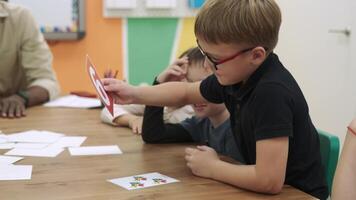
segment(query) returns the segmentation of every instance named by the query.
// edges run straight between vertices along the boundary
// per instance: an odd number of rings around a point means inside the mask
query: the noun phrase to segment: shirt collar
[[[5,7],[6,5],[5,4],[7,3],[1,2],[0,3],[0,18],[4,18],[9,16],[9,12],[8,11]]]
[[[261,78],[267,71],[268,69],[271,65],[273,61],[273,60],[278,59],[277,55],[272,52],[255,72],[251,75],[249,79],[244,83],[241,82],[230,86],[227,89],[228,93],[233,96],[239,100],[241,100],[254,89],[257,84]]]

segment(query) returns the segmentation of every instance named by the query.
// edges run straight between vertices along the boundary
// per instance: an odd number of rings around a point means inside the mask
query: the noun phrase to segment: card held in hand
[[[89,72],[90,79],[92,82],[96,90],[96,91],[102,102],[108,110],[113,117],[114,115],[114,110],[113,106],[114,104],[112,96],[108,93],[106,92],[99,76],[94,65],[90,60],[89,56],[87,54],[86,59],[86,63],[88,74]]]

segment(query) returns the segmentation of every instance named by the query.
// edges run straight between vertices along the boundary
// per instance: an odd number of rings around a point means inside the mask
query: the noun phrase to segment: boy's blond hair
[[[269,53],[277,46],[279,30],[281,23],[281,13],[278,6],[274,0],[208,0],[201,9],[196,19],[195,28],[195,35],[202,38],[206,41],[215,44],[221,43],[246,44],[256,46],[260,46],[265,47]]]

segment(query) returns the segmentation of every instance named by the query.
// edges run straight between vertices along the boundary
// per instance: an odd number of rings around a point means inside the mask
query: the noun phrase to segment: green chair
[[[322,160],[322,163],[325,169],[327,182],[329,190],[331,193],[333,179],[337,164],[339,155],[340,144],[339,143],[339,138],[336,136],[326,132],[318,129],[317,131],[318,131],[320,142],[320,148]]]

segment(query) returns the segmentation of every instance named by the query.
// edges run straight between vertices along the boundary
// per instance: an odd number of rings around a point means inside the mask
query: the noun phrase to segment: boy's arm
[[[164,83],[159,85],[153,86],[132,86],[122,81],[114,79],[102,79],[106,91],[111,92],[114,98],[116,103],[123,104],[128,104],[133,103],[149,105],[156,106],[180,106],[194,103],[198,103],[207,102],[202,96],[200,92],[200,82],[191,83],[181,82],[174,82]]]
[[[146,106],[143,119],[142,138],[145,142],[150,143],[158,143],[181,142],[189,142],[194,141],[189,133],[189,132],[184,129],[184,127],[179,124],[164,124],[163,115],[163,107]]]
[[[229,183],[239,187],[251,190],[258,192],[275,194],[280,192],[284,184],[285,178],[286,168],[288,156],[288,145],[289,147],[288,137],[281,137],[283,138],[278,138],[258,141],[256,144],[256,165],[245,165],[247,166],[239,165],[233,165],[228,163],[220,162],[219,163],[215,172],[222,172],[220,173],[214,173],[213,177],[214,179]]]
[[[190,104],[199,103],[205,103],[208,101],[204,99],[200,92],[200,86],[201,82],[190,83],[184,82],[170,82],[151,87],[141,88],[136,92],[137,101],[147,105],[155,105],[178,106],[182,106]]]
[[[289,144],[288,137],[280,137],[271,139],[261,140],[256,143],[256,165],[238,165],[232,164],[219,160],[217,156],[215,156],[213,150],[208,147],[199,147],[202,149],[186,149],[187,154],[186,159],[188,161],[188,165],[196,175],[210,178],[237,186],[246,189],[258,192],[273,194],[279,193],[283,186],[285,179],[286,168],[288,156],[288,148]]]

